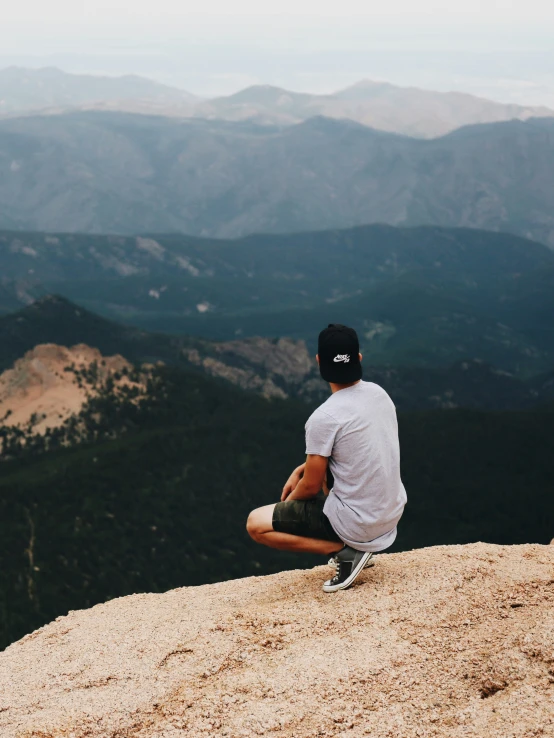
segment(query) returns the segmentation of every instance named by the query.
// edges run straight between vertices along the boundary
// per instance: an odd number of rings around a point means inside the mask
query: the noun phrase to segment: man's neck
[[[341,390],[346,388],[351,387],[361,382],[363,380],[357,380],[351,383],[343,384],[330,383],[331,392],[334,393]]]

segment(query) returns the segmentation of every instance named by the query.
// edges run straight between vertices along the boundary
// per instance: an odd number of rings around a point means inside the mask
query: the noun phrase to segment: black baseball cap
[[[318,343],[319,366],[321,376],[325,381],[340,384],[346,384],[362,379],[362,367],[359,358],[359,341],[355,329],[339,324],[330,324],[319,334]]]

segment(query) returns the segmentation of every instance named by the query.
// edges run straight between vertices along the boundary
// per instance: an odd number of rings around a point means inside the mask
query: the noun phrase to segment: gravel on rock
[[[480,543],[462,546],[442,546],[395,554],[380,554],[350,590],[330,595],[321,592],[321,581],[330,574],[326,567],[175,590],[162,594],[137,594],[69,614],[23,638],[0,654],[0,737],[5,738],[154,738],[271,736],[286,738],[341,737],[408,738],[425,737],[525,738],[554,735],[554,545],[499,546]]]

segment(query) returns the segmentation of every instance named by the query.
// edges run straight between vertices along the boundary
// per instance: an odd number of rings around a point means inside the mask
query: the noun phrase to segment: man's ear
[[[361,362],[363,357],[361,353],[359,353],[359,361]]]
[[[316,355],[316,360],[319,365],[320,362],[319,356],[317,353]]]

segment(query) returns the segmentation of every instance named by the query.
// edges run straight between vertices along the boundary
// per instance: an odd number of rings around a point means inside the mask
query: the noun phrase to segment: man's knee
[[[272,530],[270,515],[272,511],[267,507],[258,508],[254,510],[249,514],[246,525],[247,531],[251,538],[257,540],[266,533]]]
[[[247,519],[246,527],[247,531],[251,538],[255,540],[261,533],[259,509],[254,509],[256,510],[251,511]]]

